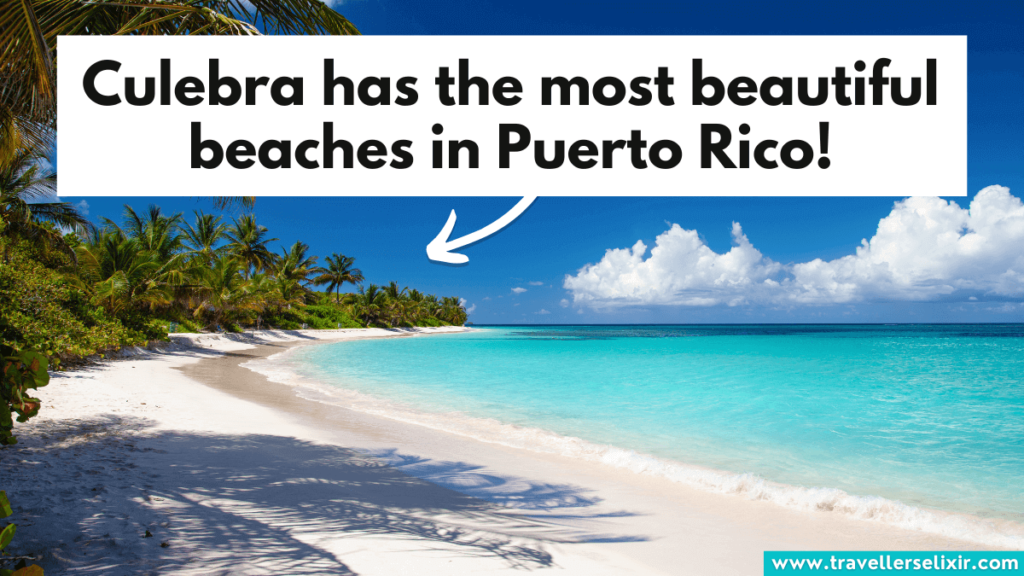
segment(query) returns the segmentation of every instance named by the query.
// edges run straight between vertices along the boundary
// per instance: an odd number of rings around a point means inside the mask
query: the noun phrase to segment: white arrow
[[[537,196],[529,196],[521,199],[515,206],[493,223],[477,231],[454,240],[448,240],[456,222],[456,213],[453,209],[439,235],[426,246],[427,255],[430,260],[452,264],[468,263],[469,259],[466,255],[450,252],[483,239],[497,232],[511,223],[529,207]]]

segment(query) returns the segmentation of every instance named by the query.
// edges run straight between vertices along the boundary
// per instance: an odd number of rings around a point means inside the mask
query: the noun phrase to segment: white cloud
[[[532,286],[541,286],[545,283],[541,281],[531,281],[527,283]]]
[[[1024,294],[1024,203],[1002,186],[991,186],[978,193],[968,209],[935,197],[912,197],[896,203],[890,214],[881,220],[874,236],[850,255],[830,261],[818,260],[784,266],[761,254],[744,235],[738,222],[733,224],[733,248],[722,255],[712,251],[695,232],[674,224],[658,237],[646,260],[647,246],[639,240],[632,248],[608,250],[601,260],[565,277],[564,287],[572,293],[574,303],[599,308],[639,305],[678,305],[697,306],[755,304],[828,304],[870,301],[928,301],[946,298],[964,300],[977,293],[1018,299]]]
[[[473,304],[473,305],[466,309],[466,311],[467,315],[472,314],[475,310],[477,306],[475,305],[477,304]]]
[[[511,289],[512,292],[516,294],[520,294],[525,292],[528,290],[527,289],[520,287],[515,287]]]
[[[601,262],[584,266],[575,276],[567,275],[563,286],[572,292],[574,303],[598,308],[611,306],[661,304],[708,306],[722,303],[733,305],[746,303],[751,296],[763,290],[762,286],[781,271],[782,266],[766,258],[750,244],[739,224],[734,223],[732,232],[735,245],[729,252],[718,254],[711,250],[694,230],[686,230],[675,224],[657,238],[649,258],[644,259],[648,247],[640,240],[631,248],[608,250]]]
[[[561,307],[563,307],[564,308],[569,306],[570,304],[569,300],[565,299],[561,299],[559,303]]]
[[[853,255],[827,262],[818,259],[793,266],[793,299],[802,302],[840,302],[888,299],[926,301],[953,294],[959,290],[974,291],[1001,296],[1024,296],[1024,204],[1005,187],[991,186],[979,192],[967,209],[938,198],[914,197],[897,203],[891,213],[880,221],[876,234],[870,241],[865,240]]]
[[[492,299],[489,297],[484,297],[483,300],[485,301],[489,301]]]
[[[82,216],[89,216],[89,204],[84,199],[74,204],[74,206],[77,210]]]
[[[551,313],[545,309],[541,309],[541,310],[536,313],[536,314],[541,315],[546,315]]]

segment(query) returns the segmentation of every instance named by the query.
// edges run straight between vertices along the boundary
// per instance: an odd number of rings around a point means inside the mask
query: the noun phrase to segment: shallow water
[[[1023,542],[1018,531],[1024,514],[1024,325],[856,326],[735,326],[493,327],[470,333],[397,339],[352,341],[300,348],[280,361],[300,377],[357,393],[361,408],[495,441],[600,460],[702,486],[806,508],[833,510],[955,536],[959,530],[975,541],[1017,547]],[[955,526],[963,519],[921,518],[922,507],[969,515],[971,527]]]

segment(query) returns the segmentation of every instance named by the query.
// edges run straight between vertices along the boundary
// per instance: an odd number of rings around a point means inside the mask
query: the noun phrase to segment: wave
[[[243,366],[266,377],[270,381],[294,387],[300,397],[402,422],[421,426],[481,441],[529,451],[556,455],[599,463],[639,474],[656,476],[711,493],[728,494],[799,510],[834,513],[857,519],[985,545],[1024,550],[1024,525],[1010,520],[984,518],[972,515],[917,507],[879,496],[857,496],[836,488],[803,487],[774,482],[754,474],[738,474],[666,459],[608,445],[603,445],[537,428],[524,427],[458,413],[434,413],[417,410],[397,402],[305,379],[294,372],[284,361],[297,347],[264,359],[247,362]]]

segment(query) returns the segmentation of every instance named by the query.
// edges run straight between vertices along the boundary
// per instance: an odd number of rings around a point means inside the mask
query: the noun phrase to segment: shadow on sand
[[[422,558],[486,558],[504,567],[530,570],[555,566],[549,547],[579,543],[644,541],[644,537],[599,533],[578,527],[579,521],[632,515],[591,510],[600,499],[579,487],[534,482],[526,478],[496,476],[468,463],[434,461],[400,454],[397,450],[368,452],[271,435],[225,435],[156,431],[148,420],[113,415],[97,419],[40,423],[23,444],[0,452],[0,470],[20,524],[15,552],[41,555],[46,574],[68,572],[90,574],[200,573],[205,574],[356,574],[360,558],[367,558],[368,539],[387,538],[388,553],[411,553]],[[571,526],[556,521],[569,518]]]

